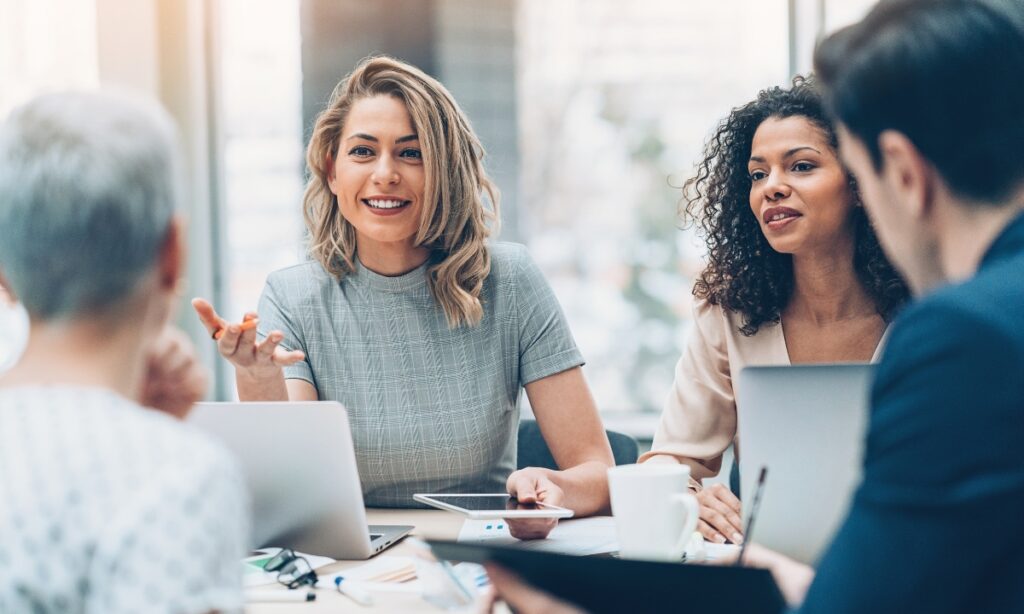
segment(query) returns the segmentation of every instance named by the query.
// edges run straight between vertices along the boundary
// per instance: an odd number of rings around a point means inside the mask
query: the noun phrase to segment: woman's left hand
[[[535,503],[539,502],[554,505],[561,505],[564,498],[564,494],[561,488],[552,481],[548,475],[551,470],[535,467],[528,467],[512,473],[509,477],[506,485],[508,493],[522,503]],[[506,519],[511,535],[520,540],[544,539],[557,525],[558,520],[554,518],[539,518],[535,519]]]

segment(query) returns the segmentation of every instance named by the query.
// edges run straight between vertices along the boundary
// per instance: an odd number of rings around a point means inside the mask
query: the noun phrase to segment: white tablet
[[[462,514],[472,519],[556,518],[569,518],[575,514],[572,510],[542,503],[522,503],[507,494],[414,494],[414,500],[437,508]]]

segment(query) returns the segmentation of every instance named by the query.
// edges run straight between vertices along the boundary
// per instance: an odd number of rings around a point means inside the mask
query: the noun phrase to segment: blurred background
[[[216,356],[186,302],[193,295],[208,297],[232,320],[255,306],[268,272],[305,259],[301,213],[305,141],[315,116],[338,81],[364,56],[383,52],[413,63],[443,81],[469,116],[489,153],[485,163],[503,194],[501,240],[525,243],[557,293],[587,362],[586,374],[609,426],[648,440],[652,434],[688,330],[692,279],[702,265],[703,249],[694,231],[680,229],[677,213],[681,186],[692,171],[708,134],[730,109],[747,101],[761,88],[786,83],[792,75],[809,71],[814,42],[824,33],[861,18],[873,0],[191,0],[0,0],[0,116],[35,94],[56,89],[121,86],[149,92],[168,108],[181,128],[188,164],[187,208],[191,247],[187,293],[179,315],[216,375],[212,399],[234,399],[233,375]],[[0,306],[0,366],[17,352],[23,319]]]

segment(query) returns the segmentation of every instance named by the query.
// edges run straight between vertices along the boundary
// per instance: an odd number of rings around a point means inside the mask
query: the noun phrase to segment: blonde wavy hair
[[[328,187],[329,166],[336,158],[346,118],[353,105],[361,99],[385,95],[394,97],[405,104],[419,139],[425,172],[424,200],[415,245],[429,249],[428,284],[435,301],[444,310],[449,327],[478,325],[484,315],[480,295],[483,283],[490,271],[490,255],[484,241],[498,228],[499,193],[483,168],[484,151],[466,116],[443,85],[415,67],[389,57],[379,56],[365,59],[334,89],[327,107],[317,116],[306,154],[308,176],[303,205],[304,221],[309,234],[309,254],[339,281],[355,271],[356,229],[342,216],[336,197]]]

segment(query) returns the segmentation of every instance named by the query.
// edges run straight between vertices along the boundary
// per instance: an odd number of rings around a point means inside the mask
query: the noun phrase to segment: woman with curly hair
[[[709,541],[743,541],[739,499],[721,483],[704,490],[699,480],[718,474],[724,452],[736,439],[736,405],[732,381],[744,366],[836,362],[864,362],[877,360],[888,323],[908,298],[908,289],[885,257],[858,198],[857,185],[838,157],[836,134],[813,82],[797,77],[789,89],[776,87],[761,91],[755,100],[730,112],[709,141],[696,175],[684,185],[684,218],[700,227],[708,248],[708,263],[694,284],[694,330],[675,371],[675,380],[650,452],[641,457],[640,462],[678,462],[688,465],[701,510],[699,529]]]
[[[553,293],[522,245],[486,242],[497,218],[498,193],[482,167],[483,150],[465,115],[442,84],[411,65],[377,56],[363,61],[335,90],[325,110],[317,118],[307,152],[309,178],[303,205],[311,260],[270,274],[259,307],[258,326],[225,322],[205,300],[193,303],[210,334],[219,335],[218,351],[235,366],[239,397],[245,401],[341,401],[348,410],[366,505],[389,507],[416,507],[412,497],[416,492],[490,492],[506,489],[521,501],[541,500],[571,508],[581,517],[607,508],[606,468],[613,464],[610,447],[580,366],[584,363]],[[545,439],[562,471],[532,468],[515,471],[519,395],[524,386]],[[554,525],[554,520],[510,522],[514,536],[526,538],[543,537]]]

